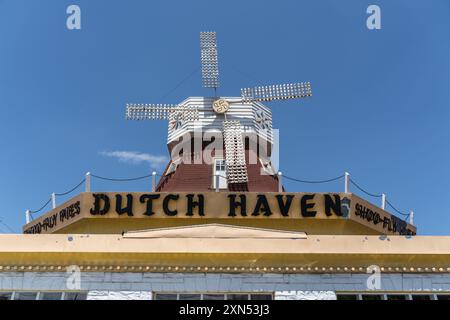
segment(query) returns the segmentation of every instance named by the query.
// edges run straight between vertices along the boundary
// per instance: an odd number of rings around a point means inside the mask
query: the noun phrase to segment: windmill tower
[[[171,159],[160,179],[156,191],[163,192],[199,191],[218,190],[270,192],[278,192],[278,178],[270,160],[273,145],[272,118],[271,110],[263,102],[311,97],[311,87],[309,83],[284,84],[241,89],[241,97],[218,97],[219,77],[218,52],[215,32],[200,32],[200,40],[203,87],[214,89],[214,97],[189,97],[178,105],[158,104],[126,104],[126,119],[131,120],[169,120],[167,143]],[[214,144],[215,148],[209,148]]]

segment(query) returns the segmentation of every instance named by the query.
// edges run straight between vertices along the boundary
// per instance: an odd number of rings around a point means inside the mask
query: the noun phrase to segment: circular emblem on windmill
[[[212,106],[214,111],[219,114],[222,114],[228,111],[230,106],[230,105],[226,100],[222,99],[218,99],[214,101]]]

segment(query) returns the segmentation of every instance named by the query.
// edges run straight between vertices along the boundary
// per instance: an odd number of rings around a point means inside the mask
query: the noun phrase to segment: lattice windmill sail
[[[179,114],[183,121],[192,121],[199,120],[199,112],[197,108],[189,108],[181,105],[161,104],[127,104],[126,109],[126,120],[167,120],[172,118],[176,115]]]
[[[241,95],[243,102],[268,102],[276,100],[284,100],[301,98],[310,97],[312,96],[311,86],[309,82],[304,83],[286,84],[278,85],[266,86],[251,88],[245,88],[241,89]]]
[[[219,77],[218,54],[217,46],[216,33],[214,32],[200,32],[201,62],[202,77],[203,87],[208,88],[213,88],[217,89],[219,86]]]
[[[196,108],[190,108],[182,105],[164,104],[126,104],[126,120],[168,120],[173,128],[177,129],[182,126],[183,123],[189,121],[199,121],[199,110]]]
[[[234,120],[225,120],[223,123],[223,132],[225,152],[225,160],[227,168],[227,173],[228,183],[235,184],[239,184],[248,182],[248,178],[246,166],[245,151],[243,140],[242,136],[243,134],[240,121]]]
[[[203,88],[214,88],[214,98],[205,98],[211,104],[206,107],[210,110],[205,110],[205,105],[201,103],[200,110],[189,102],[199,98],[189,98],[180,105],[170,104],[128,104],[126,110],[126,118],[130,120],[169,120],[169,136],[172,140],[179,136],[175,132],[180,129],[189,131],[193,128],[203,127],[205,123],[210,123],[212,115],[215,123],[221,122],[220,130],[223,132],[225,160],[227,169],[227,179],[229,184],[240,184],[248,182],[248,176],[243,137],[243,126],[241,122],[244,118],[248,126],[248,120],[259,128],[255,130],[265,130],[270,133],[262,135],[269,138],[267,141],[271,141],[272,124],[270,111],[260,103],[278,100],[298,99],[312,96],[311,84],[307,82],[254,87],[241,89],[241,94],[239,98],[222,98],[215,96],[220,84],[219,75],[218,50],[216,32],[200,32],[201,66]],[[233,110],[254,110],[250,120],[247,112],[244,117],[240,111]],[[188,122],[189,126],[182,125]]]

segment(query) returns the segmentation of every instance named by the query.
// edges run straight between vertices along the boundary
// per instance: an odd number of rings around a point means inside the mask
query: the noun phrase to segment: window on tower
[[[224,159],[214,159],[213,181],[213,187],[215,190],[217,183],[219,188],[220,189],[227,189],[228,185],[227,184],[227,179],[226,164]]]

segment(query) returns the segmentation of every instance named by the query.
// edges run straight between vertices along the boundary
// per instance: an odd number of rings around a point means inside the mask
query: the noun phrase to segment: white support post
[[[281,192],[279,193],[283,192],[282,177],[283,173],[282,175],[282,172],[279,171],[278,174],[278,192]]]
[[[215,176],[215,192],[219,192],[220,190],[220,185],[219,187],[220,181],[220,175],[216,173]]]
[[[89,172],[88,171],[85,175],[85,192],[91,192],[91,173]]]
[[[51,195],[52,209],[55,209],[56,207],[56,194],[53,192]]]
[[[343,192],[348,193],[350,192],[350,174],[347,172],[345,172],[345,191]]]
[[[156,192],[156,176],[157,174],[154,170],[152,173],[152,192]]]
[[[25,214],[26,220],[26,224],[30,223],[31,221],[31,217],[30,210],[26,210]]]
[[[409,217],[409,223],[412,225],[414,225],[414,213],[411,209]]]
[[[385,210],[386,206],[386,195],[383,193],[381,196],[381,209]]]

